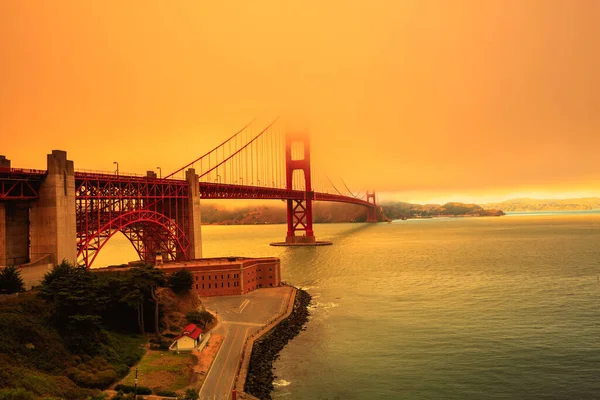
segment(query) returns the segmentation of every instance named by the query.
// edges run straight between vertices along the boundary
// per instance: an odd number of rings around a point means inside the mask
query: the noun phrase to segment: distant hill
[[[387,218],[392,219],[428,217],[449,216],[501,216],[505,213],[500,209],[491,208],[485,209],[478,205],[474,204],[468,204],[453,202],[447,203],[443,205],[433,204],[422,205],[400,202],[382,204],[383,212]]]
[[[202,221],[204,224],[225,225],[276,224],[286,224],[286,209],[283,203],[274,202],[272,206],[263,205],[254,207],[233,208],[226,208],[212,204],[201,204]],[[381,219],[393,219],[440,216],[494,216],[505,215],[501,210],[484,209],[477,204],[448,203],[441,205],[432,204],[422,205],[399,202],[385,203],[381,205],[384,215]],[[367,217],[366,211],[364,207],[358,205],[323,202],[314,204],[313,209],[313,222],[318,223],[357,222],[365,222]]]
[[[563,199],[540,199],[522,198],[509,200],[497,203],[491,203],[483,204],[482,207],[486,209],[501,209],[508,212],[515,211],[558,211],[581,210],[587,210],[600,209],[600,198],[594,197],[589,198]]]
[[[286,224],[286,207],[284,203],[278,202],[273,202],[273,205],[265,206],[266,205],[235,208],[227,208],[210,204],[201,204],[201,218],[203,224],[224,225],[279,224]],[[318,223],[351,222],[362,222],[366,221],[366,211],[365,207],[350,204],[330,203],[317,203],[313,205],[313,222]]]

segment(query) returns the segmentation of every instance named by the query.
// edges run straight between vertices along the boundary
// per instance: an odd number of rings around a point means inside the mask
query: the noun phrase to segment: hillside
[[[184,314],[199,307],[199,299],[194,294],[182,292],[176,295],[172,289],[173,282],[160,270],[150,266],[121,270],[92,271],[82,267],[75,267],[63,262],[46,275],[36,292],[0,296],[0,388],[0,399],[17,398],[13,392],[18,389],[26,393],[18,399],[50,398],[81,399],[101,399],[100,392],[127,374],[132,366],[141,359],[148,336],[143,333],[163,329],[163,333],[177,333],[186,323]],[[161,349],[165,348],[171,341],[153,336],[152,342]]]
[[[284,203],[274,202],[272,206],[264,206],[229,209],[209,204],[202,206],[202,222],[206,224],[227,225],[258,224],[286,224],[286,209]],[[484,209],[480,206],[475,204],[447,203],[443,205],[431,204],[423,205],[400,202],[384,203],[381,207],[386,218],[393,219],[450,215],[455,216],[494,216],[505,215],[502,211],[494,209]],[[313,208],[314,223],[366,222],[366,209],[358,205],[324,202],[326,203],[316,203]]]
[[[454,202],[443,204],[445,205],[429,204],[423,205],[400,202],[395,202],[382,205],[383,213],[390,219],[412,218],[425,217],[452,216],[501,216],[505,214],[501,209],[485,209],[478,205],[474,204],[466,204]]]
[[[489,203],[481,205],[486,209],[494,209],[498,208],[507,211],[558,211],[581,210],[587,210],[600,209],[600,198],[593,197],[591,198],[559,199],[536,199],[526,198],[514,199],[496,203]]]
[[[273,201],[274,205],[236,208],[227,208],[210,204],[205,204],[201,205],[202,224],[225,225],[279,224],[286,224],[286,203]],[[356,222],[366,221],[366,211],[364,207],[349,204],[329,203],[316,203],[313,207],[313,217],[315,223],[343,222],[357,221]]]
[[[47,396],[71,399],[100,398],[98,388],[103,388],[127,372],[129,368],[139,359],[142,353],[138,346],[146,340],[142,336],[103,331],[97,349],[93,352],[74,351],[70,348],[67,335],[55,326],[53,322],[55,311],[53,305],[44,301],[36,294],[29,293],[16,296],[6,296],[0,299],[0,383],[0,393],[11,388],[20,388],[30,392],[30,396],[39,397]]]

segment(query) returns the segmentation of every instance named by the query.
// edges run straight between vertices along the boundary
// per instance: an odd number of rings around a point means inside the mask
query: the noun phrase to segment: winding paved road
[[[259,330],[271,319],[282,313],[287,305],[288,299],[292,292],[292,288],[285,287],[259,289],[246,295],[202,298],[203,305],[213,313],[217,312],[221,322],[213,333],[224,335],[224,340],[209,371],[199,394],[201,400],[230,400],[235,377],[246,338]]]

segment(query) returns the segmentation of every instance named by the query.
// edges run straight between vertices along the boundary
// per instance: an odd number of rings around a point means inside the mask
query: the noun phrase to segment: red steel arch
[[[132,244],[142,260],[151,261],[159,250],[165,259],[170,260],[186,259],[190,254],[190,242],[189,238],[190,220],[189,203],[190,189],[187,180],[158,179],[153,174],[145,177],[83,172],[75,172],[76,200],[77,261],[90,268],[100,251],[112,236],[119,232],[123,233]]]
[[[161,251],[167,260],[186,259],[189,242],[184,232],[175,221],[156,211],[142,209],[120,214],[94,232],[78,245],[78,260],[88,267],[92,265],[102,247],[118,232],[122,232],[131,242],[142,260],[152,261],[157,251]]]

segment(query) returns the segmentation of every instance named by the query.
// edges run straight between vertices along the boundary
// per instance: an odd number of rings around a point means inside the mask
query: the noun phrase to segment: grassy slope
[[[179,391],[185,388],[189,385],[191,377],[194,358],[191,354],[177,354],[167,351],[149,351],[142,359],[138,366],[138,384],[144,386],[154,389],[158,387],[164,390]],[[127,385],[133,385],[135,376],[135,370],[132,370],[122,382]]]
[[[74,355],[68,351],[62,338],[49,322],[52,308],[33,294],[29,293],[15,297],[3,298],[0,302],[0,365],[0,388],[23,388],[39,396],[51,396],[72,399],[85,398],[96,391],[77,385],[74,380],[82,384],[86,378],[121,376],[140,358],[143,352],[138,346],[146,340],[141,337],[105,332],[105,342],[98,346],[98,352],[95,356],[85,355]]]

